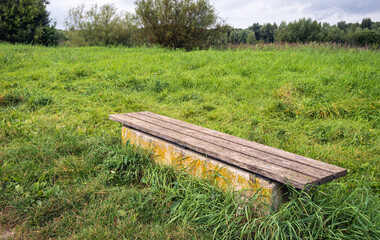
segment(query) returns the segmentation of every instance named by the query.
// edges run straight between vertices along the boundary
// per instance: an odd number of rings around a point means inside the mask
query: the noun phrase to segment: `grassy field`
[[[238,239],[380,239],[380,138],[380,53],[372,51],[309,46],[273,48],[269,46],[254,50],[171,51],[159,48],[53,48],[0,44],[0,231],[12,231],[15,239],[69,238],[74,239],[92,238],[101,239]],[[209,181],[201,181],[175,171],[171,168],[153,165],[150,155],[132,146],[121,146],[120,125],[107,119],[109,114],[136,111],[150,111],[279,148],[349,169],[346,177],[316,188],[307,196],[295,193],[293,198],[276,213],[266,215],[255,209],[255,200],[237,198],[234,192],[223,193]]]

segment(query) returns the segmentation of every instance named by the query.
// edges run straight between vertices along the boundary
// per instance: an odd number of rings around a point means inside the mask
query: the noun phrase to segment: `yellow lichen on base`
[[[122,129],[122,139],[124,144],[129,140],[131,144],[135,144],[150,150],[154,153],[154,159],[158,164],[170,165],[185,171],[194,176],[205,178],[212,180],[220,187],[225,190],[231,187],[236,191],[245,190],[248,195],[252,195],[259,191],[260,198],[270,204],[272,199],[272,190],[275,185],[250,173],[222,163],[214,159],[208,158],[206,156],[184,149],[181,147],[150,135],[123,126]]]

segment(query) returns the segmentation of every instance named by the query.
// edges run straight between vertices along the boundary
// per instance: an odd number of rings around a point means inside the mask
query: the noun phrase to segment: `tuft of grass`
[[[324,188],[314,192],[310,195],[306,193],[296,192],[293,198],[281,208],[278,212],[266,217],[262,218],[260,222],[254,225],[255,231],[258,234],[253,237],[259,239],[378,239],[380,235],[379,224],[379,209],[377,196],[371,193],[371,189],[367,185],[357,181],[350,182],[350,186],[356,186],[350,189],[347,185],[336,183],[329,185],[329,188]]]
[[[23,92],[17,91],[13,90],[15,91],[0,93],[0,107],[6,107],[15,106],[22,103],[26,101],[27,98]]]

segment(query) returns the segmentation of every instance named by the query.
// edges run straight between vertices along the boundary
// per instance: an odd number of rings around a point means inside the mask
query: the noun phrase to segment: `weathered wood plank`
[[[179,133],[185,134],[206,142],[217,145],[224,148],[237,152],[242,153],[248,156],[260,159],[271,164],[299,172],[299,173],[317,178],[321,181],[329,181],[333,180],[333,175],[331,172],[322,170],[308,165],[297,162],[292,161],[273,155],[251,148],[217,137],[184,127],[164,121],[158,118],[153,118],[144,114],[138,113],[128,113],[127,116],[133,117],[165,128],[173,130]]]
[[[287,184],[290,184],[297,188],[303,188],[307,185],[316,185],[319,183],[319,179],[299,173],[299,172],[274,165],[262,160],[218,146],[196,138],[182,134],[177,132],[139,119],[124,115],[110,115],[110,119],[121,123],[125,125],[141,131],[191,149],[195,151],[223,161],[276,181]]]
[[[140,112],[140,114],[152,117],[153,118],[163,120],[176,125],[179,126],[197,131],[221,138],[222,139],[255,149],[255,150],[263,152],[286,159],[286,160],[300,163],[308,165],[314,168],[319,169],[330,172],[334,178],[338,178],[347,175],[347,170],[343,168],[330,164],[302,156],[279,149],[272,147],[267,146],[256,142],[251,141],[227,134],[203,127],[185,122],[164,116],[156,114],[149,112]],[[328,181],[330,179],[324,179]]]

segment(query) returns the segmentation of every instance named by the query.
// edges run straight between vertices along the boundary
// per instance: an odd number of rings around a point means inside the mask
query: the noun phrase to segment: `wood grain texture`
[[[149,112],[141,112],[140,114],[148,115],[154,118],[161,119],[180,126],[192,129],[212,135],[216,136],[223,139],[236,143],[270,154],[274,156],[278,156],[284,159],[309,165],[332,173],[336,173],[345,172],[346,169],[333,165],[316,160],[299,155],[292,153],[279,149],[261,144],[256,142],[244,139],[231,135],[223,133],[210,129],[171,118]]]
[[[127,126],[163,139],[165,140],[222,161],[276,181],[286,184],[290,184],[299,189],[309,186],[321,184],[345,175],[347,170],[339,167],[270,147],[199,126],[149,112],[134,113],[109,115],[110,119],[121,123]]]
[[[144,114],[138,113],[132,113],[127,116],[132,116],[138,119],[176,131],[186,135],[191,136],[200,140],[208,142],[236,152],[242,153],[248,156],[262,160],[264,160],[269,163],[296,171],[316,178],[323,179],[332,180],[331,172],[321,169],[313,167],[309,165],[294,161],[284,159],[275,155],[268,154],[268,153],[233,142],[218,137],[185,127],[170,123],[157,118],[153,118]]]

